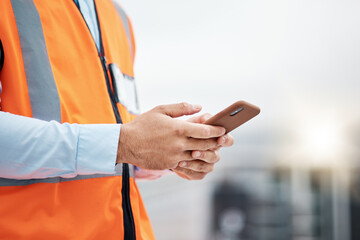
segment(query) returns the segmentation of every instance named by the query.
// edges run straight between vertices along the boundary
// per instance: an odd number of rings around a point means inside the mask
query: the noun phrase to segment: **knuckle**
[[[166,105],[159,105],[155,107],[154,110],[162,112],[164,111],[166,107],[164,106]]]
[[[175,126],[174,132],[175,130],[175,135],[179,136],[183,136],[185,133],[185,132],[184,128],[183,128],[179,126],[177,126],[176,128]]]
[[[206,169],[206,167],[204,163],[199,163],[197,167],[197,170],[200,172],[204,172]]]
[[[202,163],[199,165],[198,171],[201,173],[206,173],[211,172],[213,168],[213,164],[205,163],[206,162]]]
[[[207,150],[217,146],[217,142],[213,140],[209,139],[211,140],[207,140],[207,147],[206,145],[207,149]]]
[[[210,147],[209,141],[207,140],[203,140],[202,144],[201,148],[202,146],[202,150],[204,150],[204,151],[209,149]]]
[[[207,157],[207,153],[205,152],[200,152],[199,160],[200,159],[206,159]]]
[[[178,142],[174,144],[172,148],[173,148],[173,151],[178,152],[182,152],[184,148],[184,144],[180,142]]]
[[[210,128],[209,128],[205,126],[202,128],[202,133],[204,137],[205,135],[205,137],[210,135]]]
[[[180,106],[182,109],[186,109],[190,108],[190,104],[186,103],[187,102],[182,102],[181,104],[180,102]]]
[[[193,168],[193,163],[192,165],[191,161],[188,161],[186,167],[186,168],[190,170],[191,169]]]

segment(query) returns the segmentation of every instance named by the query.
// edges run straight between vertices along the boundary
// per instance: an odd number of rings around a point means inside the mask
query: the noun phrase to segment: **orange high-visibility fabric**
[[[12,186],[0,187],[0,239],[122,239],[124,235],[124,229],[122,203],[122,176],[110,176],[54,183],[37,183],[24,186]],[[104,74],[95,44],[83,18],[72,0],[47,1],[39,0],[33,0],[40,18],[46,45],[46,49],[59,96],[62,122],[86,124],[91,123],[116,123],[116,121],[107,89]],[[11,0],[3,0],[0,4],[0,37],[3,43],[5,58],[4,66],[0,74],[3,90],[1,98],[1,110],[15,114],[32,117],[32,112],[19,35],[13,11]],[[96,6],[99,16],[99,20],[105,53],[108,63],[115,63],[119,66],[123,73],[133,77],[133,60],[124,26],[111,0],[95,0]],[[134,219],[137,239],[154,239],[152,228],[134,179],[130,177],[130,196]],[[123,105],[117,104],[123,123],[131,121],[135,116],[129,113]]]
[[[2,40],[4,51],[4,55],[6,58],[2,71],[0,71],[0,77],[3,88],[1,98],[1,110],[14,113],[28,117],[32,117],[29,95],[23,63],[19,37],[18,38],[17,28],[10,1],[1,1],[0,14],[3,20],[0,23],[0,37]]]
[[[123,231],[121,188],[121,176],[115,177],[96,178],[57,183],[38,183],[25,186],[9,186],[0,188],[0,213],[2,217],[0,219],[0,239],[10,239],[14,240],[19,239],[52,239],[56,240],[71,239],[122,239]]]
[[[153,235],[152,228],[151,224],[143,224],[147,222],[151,223],[147,221],[148,217],[148,216],[144,207],[142,199],[135,181],[132,177],[130,180],[130,196],[131,204],[133,208],[133,212],[134,220],[135,224],[136,236],[139,239],[153,239]],[[142,227],[137,227],[140,226]]]

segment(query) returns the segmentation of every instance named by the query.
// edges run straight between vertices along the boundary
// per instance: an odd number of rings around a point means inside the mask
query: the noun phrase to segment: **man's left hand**
[[[197,151],[199,150],[192,151],[192,157],[197,159],[196,160],[186,161],[181,161],[176,168],[172,170],[181,177],[190,180],[198,180],[203,179],[209,172],[213,171],[215,163],[220,160],[220,147],[228,147],[233,145],[234,141],[233,137],[229,134],[225,134],[217,139],[218,147],[214,149],[210,149],[205,151]],[[204,115],[197,116],[189,119],[188,121],[194,123],[203,123],[212,116],[209,114],[202,114]]]

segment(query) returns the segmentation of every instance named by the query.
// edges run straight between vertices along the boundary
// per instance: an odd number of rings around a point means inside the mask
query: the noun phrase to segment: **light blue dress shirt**
[[[100,39],[98,26],[97,21],[97,16],[95,10],[94,0],[77,0],[74,2],[78,1],[79,5],[78,5],[83,17],[86,22],[94,40],[96,44],[98,50],[99,52],[100,46]]]
[[[54,177],[58,176],[69,178],[77,175],[100,174],[114,174],[120,128],[120,124],[61,124],[55,121],[49,122],[31,118],[16,115],[0,111],[0,177],[14,179],[30,179]],[[80,9],[99,50],[99,34],[94,4],[93,0],[79,0]],[[1,82],[0,84],[0,95],[1,93]]]

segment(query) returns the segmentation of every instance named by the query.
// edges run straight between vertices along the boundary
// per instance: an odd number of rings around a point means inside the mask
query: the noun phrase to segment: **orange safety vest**
[[[95,0],[104,54],[100,56],[87,25],[73,0],[46,1],[40,0],[1,0],[0,5],[0,38],[3,44],[5,60],[0,76],[2,84],[1,107],[3,111],[19,115],[47,120],[83,124],[129,122],[135,117],[122,105],[114,101],[113,91],[106,64],[115,63],[127,77],[133,78],[134,41],[130,21],[120,7],[110,0]],[[118,239],[139,239],[154,239],[153,232],[138,189],[133,177],[133,166],[126,164],[117,164],[115,175],[88,175],[67,179],[59,177],[44,179],[17,180],[0,178],[0,239]]]

